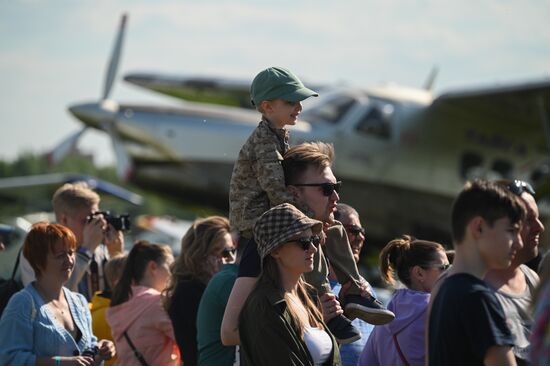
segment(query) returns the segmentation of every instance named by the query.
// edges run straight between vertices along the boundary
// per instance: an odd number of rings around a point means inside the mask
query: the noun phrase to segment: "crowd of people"
[[[167,245],[138,240],[125,252],[124,236],[105,220],[99,209],[100,197],[84,183],[65,184],[55,192],[52,201],[57,223],[35,223],[28,233],[20,257],[23,289],[12,296],[0,319],[0,365],[255,365],[550,365],[550,258],[540,263],[540,280],[532,261],[539,257],[539,238],[543,230],[533,188],[522,180],[467,182],[452,204],[451,227],[453,251],[434,241],[405,234],[389,242],[379,253],[381,278],[396,289],[387,307],[378,300],[374,289],[360,273],[357,264],[367,234],[354,207],[339,202],[340,183],[331,170],[335,152],[329,143],[311,142],[289,147],[287,126],[295,124],[306,98],[318,96],[287,69],[274,67],[261,71],[252,82],[251,99],[263,118],[240,151],[230,183],[229,218],[214,216],[196,219],[181,240],[181,253],[176,259]]]

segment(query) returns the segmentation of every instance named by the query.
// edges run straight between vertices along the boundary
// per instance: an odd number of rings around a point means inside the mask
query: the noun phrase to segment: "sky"
[[[121,14],[127,12],[129,19],[119,71],[110,98],[120,102],[177,103],[169,98],[139,89],[120,80],[124,74],[138,71],[182,75],[220,76],[251,79],[260,70],[269,66],[286,66],[307,81],[318,83],[343,83],[363,87],[389,82],[420,88],[435,64],[440,68],[434,89],[436,93],[472,87],[501,85],[550,78],[550,2],[501,0],[461,1],[431,0],[345,0],[339,1],[189,0],[110,0],[64,0],[38,1],[0,0],[0,159],[12,160],[22,152],[46,153],[70,134],[79,130],[82,125],[67,112],[67,106],[81,102],[97,101],[101,93],[106,68]],[[113,163],[113,152],[108,138],[100,132],[87,131],[78,145],[83,151],[92,153],[99,166]]]

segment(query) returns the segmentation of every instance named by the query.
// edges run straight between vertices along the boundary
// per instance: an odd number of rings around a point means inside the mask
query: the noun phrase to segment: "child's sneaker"
[[[361,338],[361,334],[358,329],[353,326],[350,320],[341,314],[331,319],[327,324],[327,327],[337,340],[339,344],[348,344],[356,341]]]
[[[381,325],[389,323],[395,318],[395,314],[385,308],[383,304],[375,298],[369,295],[365,297],[358,295],[347,295],[345,298],[345,302],[344,311],[345,315],[352,319],[358,318],[370,324],[377,325]]]

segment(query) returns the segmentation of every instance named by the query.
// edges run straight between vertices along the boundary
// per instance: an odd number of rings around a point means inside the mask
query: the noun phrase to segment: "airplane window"
[[[483,158],[479,154],[470,152],[466,152],[462,154],[460,162],[460,176],[464,179],[468,179],[475,178],[475,176],[482,167],[483,162]]]
[[[385,139],[389,139],[391,135],[391,120],[394,110],[394,106],[387,104],[381,107],[379,106],[374,106],[362,119],[357,126],[357,130],[363,133]]]
[[[504,178],[511,178],[512,174],[513,167],[512,165],[509,161],[497,159],[493,162],[492,166],[492,170],[498,173]]]
[[[350,109],[354,105],[356,101],[354,98],[347,96],[342,96],[323,104],[320,104],[316,107],[303,112],[303,119],[313,122],[319,120],[331,123],[338,123],[341,119]]]

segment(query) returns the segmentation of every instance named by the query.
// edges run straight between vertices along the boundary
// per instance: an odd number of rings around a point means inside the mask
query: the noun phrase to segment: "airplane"
[[[435,96],[432,90],[436,72],[432,72],[422,90],[391,84],[365,89],[345,86],[321,86],[320,97],[308,99],[297,124],[291,128],[291,146],[306,141],[324,141],[334,144],[336,155],[333,170],[338,179],[342,181],[341,200],[357,208],[368,231],[368,237],[386,240],[405,233],[449,244],[450,207],[453,199],[466,181],[476,178],[496,179],[503,178],[521,179],[530,182],[544,192],[549,191],[550,151],[550,79],[544,79],[512,84],[449,91]],[[120,58],[126,19],[124,15],[118,32],[101,100],[70,105],[69,110],[87,128],[102,130],[111,137],[116,155],[119,176],[143,187],[227,209],[229,183],[233,165],[244,142],[259,122],[261,116],[250,107],[248,92],[250,80],[207,77],[178,77],[145,73],[128,74],[124,79],[134,85],[182,99],[178,107],[119,103],[108,98]],[[83,132],[79,131],[61,144],[65,148],[75,145]],[[542,200],[541,213],[547,214],[550,206]]]

